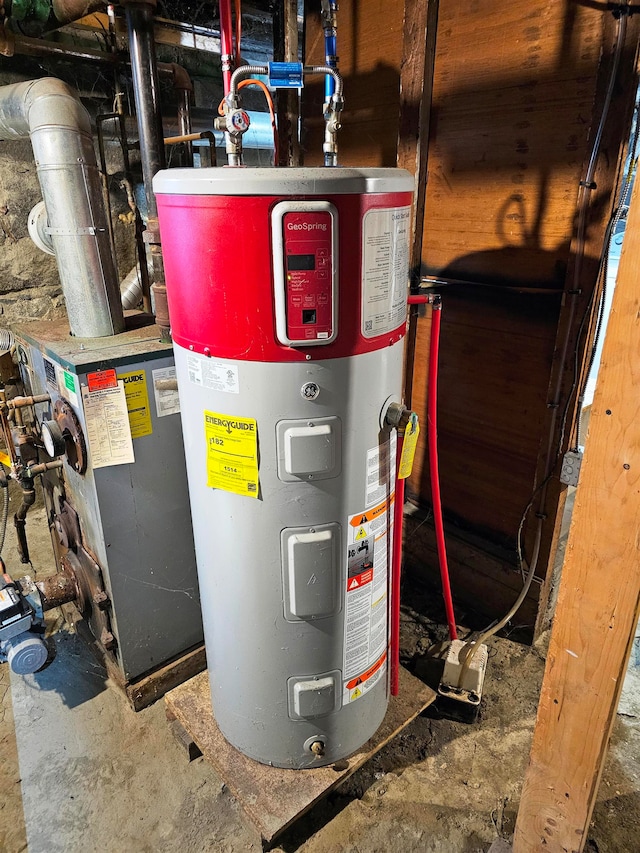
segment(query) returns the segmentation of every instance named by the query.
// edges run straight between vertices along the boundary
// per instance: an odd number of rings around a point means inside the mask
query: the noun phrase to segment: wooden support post
[[[298,133],[299,111],[299,96],[297,90],[281,90],[277,93],[276,106],[278,134],[279,166],[301,166],[301,154]],[[276,61],[294,62],[298,61],[299,47],[298,16],[298,0],[284,0],[284,2],[274,4],[274,57]]]
[[[429,141],[439,0],[406,0],[405,5],[403,33],[403,52],[400,76],[400,107],[397,158],[397,165],[415,174],[412,239],[410,261],[411,284],[417,284],[420,277],[426,195],[428,150]],[[410,312],[406,346],[407,360],[405,368],[405,401],[410,405],[412,393],[418,310],[415,305]]]
[[[585,843],[640,610],[640,427],[640,294],[637,287],[637,271],[640,264],[640,188],[635,184],[616,287],[605,343],[567,548],[528,770],[526,775],[514,840],[514,853],[581,853]]]

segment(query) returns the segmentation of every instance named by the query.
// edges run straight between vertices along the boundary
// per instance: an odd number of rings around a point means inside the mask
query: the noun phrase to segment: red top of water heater
[[[390,169],[191,169],[160,172],[153,181],[157,197],[173,341],[184,348],[213,357],[257,361],[301,361],[343,357],[373,351],[397,342],[405,334],[406,318],[404,310],[396,314],[381,334],[366,333],[363,318],[363,221],[368,212],[406,209],[412,202],[413,179],[406,171]],[[335,247],[327,236],[327,214],[304,212],[305,202],[328,202],[336,222]],[[274,223],[274,208],[284,202],[302,202],[303,213],[287,213]],[[283,278],[286,332],[278,322],[277,290]],[[274,249],[274,228],[284,230],[280,248]],[[309,337],[311,345],[282,343],[284,338],[299,340]],[[332,314],[332,297],[336,300],[334,318]],[[334,297],[329,283],[335,281]]]

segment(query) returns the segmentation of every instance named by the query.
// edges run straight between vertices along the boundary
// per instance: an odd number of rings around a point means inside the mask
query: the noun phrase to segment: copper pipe
[[[207,139],[212,147],[215,147],[215,134],[211,131],[205,131],[197,133],[193,133],[185,135],[164,138],[164,145],[172,145],[189,141]]]

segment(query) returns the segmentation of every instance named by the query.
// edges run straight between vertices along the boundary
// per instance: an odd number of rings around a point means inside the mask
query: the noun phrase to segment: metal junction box
[[[202,643],[203,634],[178,397],[166,381],[176,375],[171,345],[160,343],[156,326],[134,328],[114,337],[93,339],[71,338],[66,321],[30,323],[16,330],[20,369],[28,394],[50,394],[51,402],[35,406],[37,424],[55,418],[75,444],[75,453],[65,455],[63,469],[48,472],[43,478],[45,498],[57,561],[80,577],[83,594],[80,605],[95,636],[129,682]]]

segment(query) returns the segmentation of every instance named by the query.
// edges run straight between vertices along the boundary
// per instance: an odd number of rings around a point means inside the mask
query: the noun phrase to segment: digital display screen
[[[301,255],[287,255],[287,266],[289,271],[298,271],[315,270],[315,254],[303,254]]]

